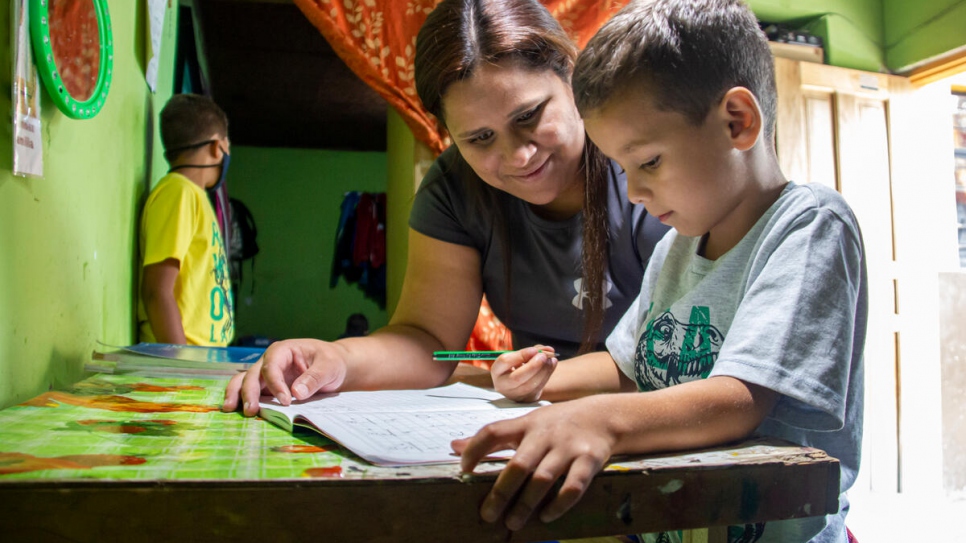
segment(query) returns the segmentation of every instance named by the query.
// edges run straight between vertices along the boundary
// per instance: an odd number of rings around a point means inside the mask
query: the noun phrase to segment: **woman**
[[[256,415],[263,390],[287,405],[293,396],[302,400],[317,392],[387,388],[422,388],[440,385],[453,374],[456,363],[431,361],[432,351],[458,349],[466,344],[485,293],[496,315],[511,329],[515,346],[542,345],[566,356],[597,349],[637,294],[651,250],[667,228],[627,201],[624,174],[587,140],[569,85],[577,50],[547,10],[537,0],[444,0],[428,17],[417,38],[415,73],[418,93],[428,111],[436,115],[451,134],[454,144],[439,157],[418,191],[411,214],[408,263],[400,301],[389,325],[364,338],[346,338],[333,342],[305,339],[279,342],[271,345],[260,362],[228,383],[223,410],[236,410],[241,402],[244,415]]]

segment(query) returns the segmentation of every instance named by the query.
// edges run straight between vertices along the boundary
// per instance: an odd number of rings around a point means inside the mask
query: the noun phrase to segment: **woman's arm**
[[[477,318],[482,297],[482,285],[480,255],[475,248],[444,242],[410,230],[408,263],[399,302],[389,324],[366,338],[352,338],[341,341],[351,353],[351,373],[346,383],[348,389],[405,388],[420,388],[440,385],[451,376],[456,364],[431,360],[434,350],[455,350],[464,348]]]

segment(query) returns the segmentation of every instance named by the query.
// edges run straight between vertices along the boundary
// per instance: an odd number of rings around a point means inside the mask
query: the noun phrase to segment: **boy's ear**
[[[762,132],[763,123],[761,110],[757,100],[753,93],[744,87],[734,87],[727,92],[722,99],[719,106],[719,113],[727,125],[728,134],[735,149],[746,151],[752,148],[758,140]]]
[[[216,136],[206,147],[207,150],[211,158],[216,159],[219,157],[219,153],[221,148],[221,141],[220,136]]]

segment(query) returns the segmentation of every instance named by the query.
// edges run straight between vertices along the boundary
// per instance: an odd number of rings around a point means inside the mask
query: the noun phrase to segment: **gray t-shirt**
[[[730,376],[771,389],[781,394],[776,406],[756,432],[824,450],[841,462],[840,514],[766,523],[761,541],[797,542],[801,541],[846,542],[844,519],[849,505],[844,492],[853,484],[859,465],[862,425],[864,379],[862,358],[867,320],[867,283],[862,241],[857,221],[840,194],[823,186],[788,184],[780,197],[736,246],[714,262],[697,255],[700,238],[685,237],[672,230],[656,247],[639,296],[607,340],[607,347],[622,371],[644,392],[715,375]]]
[[[476,248],[481,254],[483,290],[494,313],[513,332],[513,345],[518,348],[540,343],[552,346],[564,356],[573,356],[579,347],[583,329],[581,282],[582,214],[560,221],[547,220],[536,215],[526,202],[485,185],[474,175],[453,146],[443,153],[430,169],[416,194],[409,222],[410,228],[435,239]],[[609,259],[605,285],[607,299],[601,338],[605,338],[637,295],[646,266],[654,246],[669,229],[641,207],[627,201],[626,176],[611,162],[608,173]],[[510,290],[508,296],[505,266],[507,256],[503,244],[499,216],[503,213],[510,243]],[[474,191],[482,191],[494,199],[496,209],[475,205]]]

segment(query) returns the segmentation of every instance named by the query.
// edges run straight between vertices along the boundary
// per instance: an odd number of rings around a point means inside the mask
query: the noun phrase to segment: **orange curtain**
[[[503,323],[496,317],[484,295],[479,312],[478,317],[465,348],[468,351],[500,351],[513,349],[512,340],[512,335]],[[476,360],[466,362],[472,365],[486,369],[489,369],[493,361]]]
[[[416,34],[428,14],[440,0],[294,0],[296,5],[319,30],[347,66],[398,111],[418,140],[425,142],[437,155],[447,147],[446,139],[432,116],[425,112],[416,94],[414,80],[414,62]],[[583,47],[600,26],[629,0],[541,0],[579,46]]]

